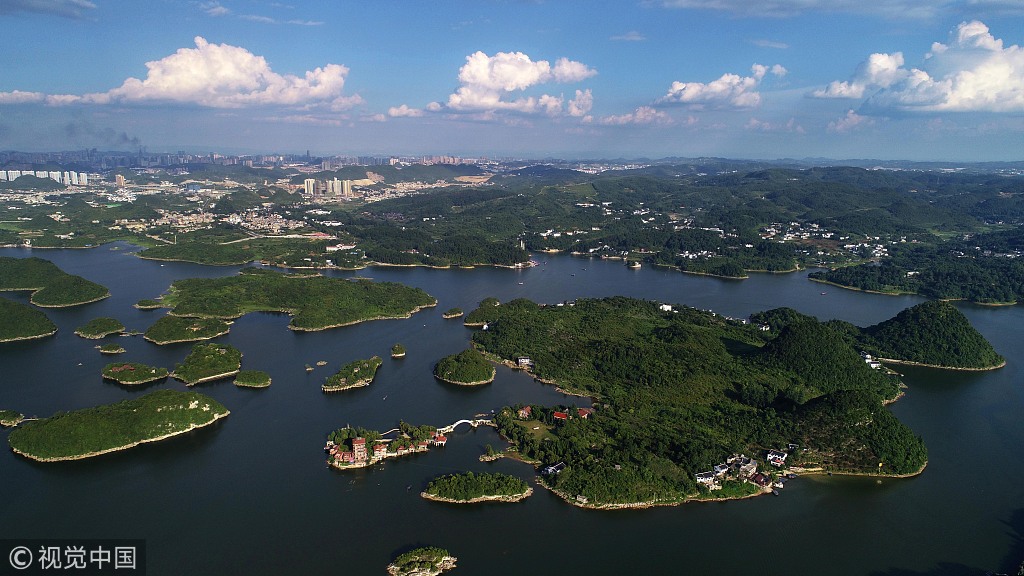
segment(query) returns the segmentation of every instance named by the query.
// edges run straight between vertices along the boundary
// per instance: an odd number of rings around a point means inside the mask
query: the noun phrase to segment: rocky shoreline
[[[511,503],[520,501],[527,498],[533,494],[533,488],[528,488],[525,492],[515,495],[497,495],[481,496],[466,500],[460,500],[437,496],[421,491],[420,496],[425,499],[440,502],[460,504],[467,504],[483,502],[507,502]]]

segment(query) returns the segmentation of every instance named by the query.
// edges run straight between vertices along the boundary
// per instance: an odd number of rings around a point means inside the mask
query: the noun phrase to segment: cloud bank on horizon
[[[488,6],[474,20],[461,20],[451,29],[471,31],[434,36],[418,27],[427,13],[410,14],[410,22],[397,24],[396,12],[380,15],[397,29],[432,37],[438,46],[401,43],[397,31],[389,40],[396,48],[380,58],[368,58],[351,27],[324,50],[313,39],[333,38],[332,11],[307,11],[308,6],[238,0],[167,0],[188,12],[181,27],[197,29],[190,47],[171,48],[142,62],[126,60],[116,65],[125,71],[144,63],[145,74],[126,73],[90,90],[33,89],[28,71],[0,80],[0,113],[44,119],[72,114],[128,118],[153,125],[176,110],[210,111],[204,117],[241,135],[243,117],[296,126],[296,138],[331,128],[374,136],[357,126],[384,125],[390,137],[416,134],[422,143],[447,130],[452,140],[466,139],[466,125],[481,126],[475,133],[508,143],[508,129],[539,144],[578,141],[581,134],[611,150],[625,140],[658,142],[667,151],[675,144],[737,146],[760,142],[762,150],[779,155],[779,142],[815,154],[824,146],[842,150],[850,142],[889,142],[913,134],[924,142],[955,133],[971,137],[1000,135],[1004,142],[1019,139],[1024,127],[1024,48],[994,30],[1024,12],[1024,3],[1008,0],[881,0],[872,4],[847,0],[772,0],[758,4],[737,0],[658,0],[620,9],[632,17],[589,22],[593,35],[572,43],[559,27],[572,22],[572,15],[546,2],[504,9],[521,16],[531,10],[553,20],[551,31],[523,27],[493,39],[471,33],[489,26]],[[65,22],[80,29],[102,26],[119,0],[2,0],[0,16],[26,23]],[[272,42],[258,27],[300,24],[304,34]],[[973,11],[988,17],[956,19],[953,28],[934,32],[942,19]],[[773,22],[770,38],[746,23]],[[7,120],[0,146],[18,134]],[[221,41],[220,28],[234,31],[231,41]],[[811,33],[809,23],[833,27]],[[820,33],[837,36],[820,45]],[[811,65],[815,51],[828,52]],[[923,30],[907,33],[904,24]],[[406,77],[417,81],[402,89]]]

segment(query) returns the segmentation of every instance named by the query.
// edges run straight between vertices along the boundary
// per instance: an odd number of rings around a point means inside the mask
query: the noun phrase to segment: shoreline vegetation
[[[7,441],[14,452],[24,457],[41,462],[54,462],[85,459],[171,438],[212,424],[230,413],[224,406],[215,400],[199,393],[168,390],[159,390],[137,398],[56,415],[23,424],[11,432]]]
[[[0,297],[0,343],[37,339],[51,336],[57,333],[58,328],[43,312],[25,304]]]
[[[77,328],[74,333],[82,338],[91,339],[101,339],[113,334],[119,334],[124,332],[126,328],[120,321],[114,318],[106,317],[100,317],[89,321],[84,325]]]
[[[370,385],[383,361],[379,356],[374,356],[368,359],[355,360],[345,365],[336,373],[326,378],[325,382],[322,386],[322,391],[326,393],[337,392]]]
[[[487,361],[480,352],[472,347],[459,353],[447,356],[438,361],[434,368],[434,377],[446,383],[463,386],[473,386],[486,384],[494,381],[496,377],[496,368]]]
[[[431,480],[425,490],[420,494],[422,498],[440,502],[464,504],[493,501],[498,502],[518,502],[532,495],[533,489],[524,481],[517,477],[500,473],[468,473],[444,475]]]
[[[123,362],[114,362],[106,365],[102,370],[102,375],[104,379],[110,380],[123,385],[139,385],[163,379],[169,376],[169,372],[166,368],[149,366],[144,364]]]
[[[81,277],[66,273],[50,261],[34,257],[26,258],[0,257],[0,291],[31,291],[29,302],[37,306],[47,308],[56,308],[78,306],[98,301],[110,296],[109,290],[105,287]]]
[[[254,388],[265,388],[271,385],[272,381],[270,375],[263,371],[257,370],[240,370],[235,376],[234,385],[239,387]]]
[[[158,345],[163,345],[186,342],[210,340],[229,333],[231,323],[217,318],[196,318],[180,317],[169,314],[158,319],[143,335],[144,339]]]
[[[191,318],[235,319],[251,312],[279,312],[291,315],[289,329],[297,331],[318,331],[381,319],[407,318],[424,308],[436,306],[437,300],[422,290],[395,283],[331,278],[319,275],[302,275],[286,274],[258,268],[244,268],[235,276],[208,279],[196,278],[175,281],[161,303],[171,309],[170,315]]]
[[[212,343],[195,345],[190,353],[181,363],[176,365],[170,376],[182,382],[191,387],[198,384],[227,378],[239,374],[242,356],[241,352],[231,346]]]
[[[126,349],[125,348],[117,344],[105,344],[96,347],[101,354],[111,354],[109,355],[125,353]]]
[[[391,576],[436,576],[456,566],[457,558],[444,549],[433,547],[420,547],[400,555],[385,568]]]
[[[420,493],[421,497],[428,500],[446,503],[465,504],[488,502],[502,502],[513,503],[521,501],[529,497],[533,494],[533,488],[528,488],[525,492],[513,495],[488,495],[470,498],[471,499],[458,499],[442,497],[431,494],[425,491]]]

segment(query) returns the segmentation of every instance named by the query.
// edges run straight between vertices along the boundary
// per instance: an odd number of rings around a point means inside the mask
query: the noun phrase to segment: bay
[[[421,544],[446,547],[459,557],[458,574],[776,573],[807,574],[951,575],[1010,569],[1024,559],[1024,435],[1022,378],[1024,307],[958,306],[1009,362],[1003,370],[978,373],[902,367],[909,389],[891,409],[927,442],[931,458],[925,473],[911,480],[809,476],[789,483],[780,497],[608,513],[574,508],[541,488],[523,502],[462,507],[421,500],[419,492],[435,475],[460,471],[501,471],[532,481],[533,469],[511,461],[478,462],[485,445],[505,446],[492,429],[459,427],[446,447],[351,473],[329,470],[321,450],[327,431],[349,424],[386,430],[401,421],[442,425],[517,402],[589,404],[500,366],[494,383],[476,389],[445,385],[433,379],[430,368],[440,357],[466,348],[471,332],[458,320],[443,320],[440,313],[457,305],[468,312],[486,296],[554,303],[585,297],[624,295],[689,305],[734,317],[785,305],[822,319],[839,318],[864,326],[884,320],[923,299],[860,293],[809,282],[805,272],[729,281],[652,268],[629,270],[619,262],[537,253],[541,265],[527,270],[388,268],[327,272],[340,278],[365,277],[420,287],[439,299],[438,306],[403,320],[376,321],[317,333],[293,333],[284,314],[250,314],[233,323],[230,335],[217,339],[243,350],[243,367],[268,371],[274,383],[266,390],[237,389],[227,381],[197,387],[226,405],[233,414],[214,426],[168,441],[81,462],[37,464],[0,450],[0,538],[145,538],[151,574],[380,574],[393,555]],[[49,258],[66,271],[109,286],[111,298],[81,307],[45,310],[60,329],[54,338],[0,345],[0,407],[40,416],[119,400],[160,388],[184,388],[171,380],[134,390],[101,381],[100,368],[111,359],[93,349],[97,342],[73,336],[73,329],[98,316],[112,316],[141,332],[164,312],[132,309],[133,302],[161,294],[175,278],[233,275],[239,268],[140,260],[126,243],[85,250],[0,249],[0,255]],[[386,359],[370,387],[330,395],[320,392],[323,379],[348,361],[377,354]],[[159,347],[135,337],[113,337],[129,351],[119,358],[171,368],[188,353],[190,343]],[[387,354],[396,341],[408,348],[407,358],[393,361]],[[308,374],[303,367],[321,360],[329,363]],[[1,297],[27,302],[27,294],[4,293]]]

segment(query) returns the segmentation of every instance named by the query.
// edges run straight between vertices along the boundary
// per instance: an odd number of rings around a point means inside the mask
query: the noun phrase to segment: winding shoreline
[[[227,416],[231,413],[226,409],[224,413],[214,414],[211,420],[202,424],[190,424],[189,428],[160,436],[141,440],[125,445],[79,455],[72,456],[52,457],[39,457],[21,451],[11,446],[11,450],[17,454],[26,458],[40,462],[51,462],[80,460],[114,452],[126,450],[137,446],[143,444],[160,441],[211,425],[218,420]]]
[[[451,380],[440,376],[436,374],[433,375],[437,380],[454,385],[463,386],[474,386],[486,384],[493,382],[496,378],[496,369],[492,367],[492,374],[489,379],[470,382],[463,382]]]
[[[31,340],[43,338],[51,336],[57,333],[58,329],[54,328],[53,330],[47,333],[29,336],[24,336],[2,339],[0,339],[0,343],[14,342],[17,341]]]
[[[878,361],[885,363],[931,368],[937,369],[957,371],[978,372],[997,370],[1006,366],[1007,362],[1005,359],[997,365],[986,367],[959,367],[931,364],[917,362],[905,360],[882,358],[877,358]]]

